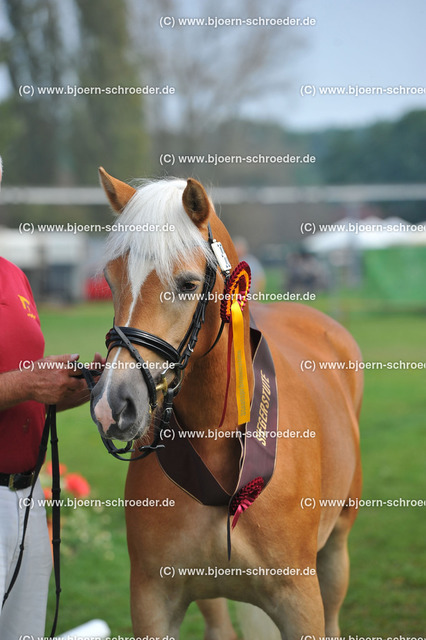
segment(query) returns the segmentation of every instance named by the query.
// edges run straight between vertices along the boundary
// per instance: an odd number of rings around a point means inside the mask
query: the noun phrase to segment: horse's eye
[[[182,283],[179,288],[180,288],[181,292],[186,293],[194,292],[197,288],[197,284],[190,281],[188,281]]]

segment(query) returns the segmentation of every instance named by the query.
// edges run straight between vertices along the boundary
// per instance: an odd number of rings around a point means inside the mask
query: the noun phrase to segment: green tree
[[[68,143],[75,164],[74,171],[80,183],[94,181],[87,170],[104,163],[108,170],[126,179],[147,174],[147,138],[144,132],[142,95],[103,95],[84,95],[79,98],[73,111]],[[78,11],[79,37],[79,52],[76,69],[80,84],[84,86],[134,88],[140,85],[140,71],[129,40],[127,5],[126,0],[75,0]]]
[[[424,183],[426,174],[426,155],[424,151],[424,142],[426,135],[426,110],[411,111],[395,122],[379,122],[367,127],[350,130],[329,131],[313,137],[316,144],[321,140],[322,154],[319,155],[317,165],[320,169],[322,182],[326,184],[389,184]],[[396,215],[418,223],[426,218],[426,205],[423,201],[415,202],[389,202],[381,204],[381,208],[389,215]]]
[[[68,85],[86,88],[113,86],[134,87],[140,83],[140,73],[129,44],[128,29],[127,0],[70,0],[61,4],[55,0],[0,0],[7,24],[0,45],[0,62],[6,63],[13,92],[0,106],[1,123],[0,142],[7,169],[8,183],[53,184],[93,183],[96,178],[96,167],[103,163],[111,170],[128,177],[146,172],[146,139],[143,129],[143,104],[141,95],[101,95],[38,94],[38,87],[64,87]],[[34,95],[20,96],[20,87],[24,86],[33,87]]]
[[[7,157],[8,182],[16,181],[18,175],[20,181],[30,183],[51,182],[59,177],[61,169],[61,148],[63,144],[63,136],[61,121],[60,97],[55,95],[47,97],[35,96],[20,97],[19,92],[20,87],[55,86],[59,85],[68,64],[64,54],[64,44],[61,36],[59,3],[54,0],[4,0],[3,6],[9,25],[8,34],[1,40],[1,61],[6,63],[13,92],[2,108],[2,142],[7,144],[3,151]]]

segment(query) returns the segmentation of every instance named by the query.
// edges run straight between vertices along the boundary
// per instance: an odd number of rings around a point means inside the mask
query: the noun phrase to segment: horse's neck
[[[192,443],[209,468],[227,490],[233,492],[237,478],[238,462],[241,452],[239,441],[232,433],[238,429],[238,423],[235,390],[235,370],[232,362],[226,413],[222,428],[218,431],[225,400],[227,372],[228,338],[229,325],[226,325],[222,338],[209,354],[194,361],[190,369],[186,372],[181,391],[176,398],[174,404],[175,412],[182,429],[193,433],[188,434]],[[246,322],[245,339],[245,349],[248,374],[248,382],[251,398],[254,382],[253,377],[249,327]],[[231,351],[232,361],[234,357]],[[197,431],[198,435],[193,434]]]
[[[191,362],[185,376],[181,391],[175,400],[174,405],[180,422],[185,428],[202,430],[215,429],[219,426],[225,401],[228,359],[228,339],[229,327],[227,323],[221,338],[218,343],[210,353]],[[231,373],[226,414],[223,427],[229,430],[237,429],[237,409],[235,391],[235,376],[234,357],[231,349]],[[247,314],[245,325],[244,338],[249,390],[252,397],[253,381],[252,359],[250,340],[250,334]]]

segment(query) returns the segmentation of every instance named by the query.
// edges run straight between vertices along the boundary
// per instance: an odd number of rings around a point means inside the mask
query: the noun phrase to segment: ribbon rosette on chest
[[[237,266],[227,280],[220,311],[221,317],[224,322],[230,324],[228,347],[228,375],[230,368],[230,357],[232,342],[234,349],[234,357],[236,376],[236,396],[238,412],[238,425],[244,424],[250,420],[250,401],[245,353],[244,348],[244,323],[242,311],[247,300],[251,281],[251,272],[248,264],[242,260]]]

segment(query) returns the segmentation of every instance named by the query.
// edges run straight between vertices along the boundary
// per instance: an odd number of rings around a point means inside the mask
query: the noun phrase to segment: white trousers
[[[45,635],[45,622],[49,580],[52,566],[52,559],[44,505],[37,503],[45,497],[38,480],[33,495],[34,505],[30,513],[25,541],[22,563],[18,577],[0,614],[0,640],[19,640],[20,636],[33,636],[34,640]],[[6,487],[0,487],[0,607],[5,592],[8,588],[19,556],[25,510],[24,503],[30,492],[30,488],[13,492]]]

